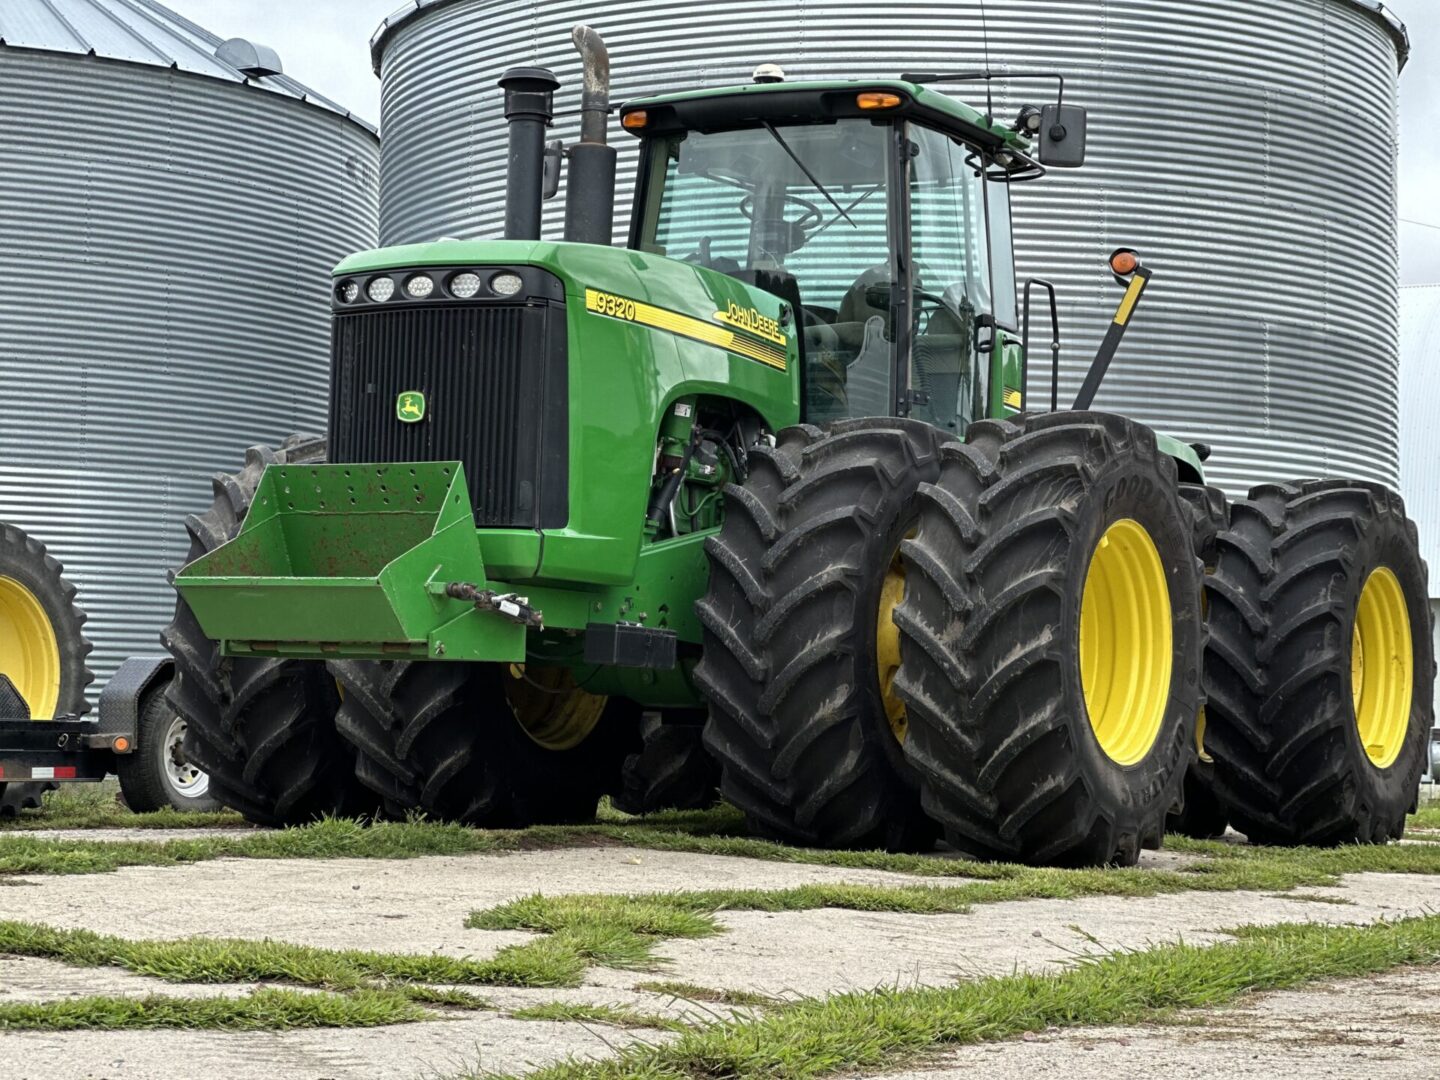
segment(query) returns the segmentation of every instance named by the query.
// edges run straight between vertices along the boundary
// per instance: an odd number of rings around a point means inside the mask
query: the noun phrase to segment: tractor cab
[[[1044,174],[1017,130],[994,123],[954,100],[911,82],[878,83],[774,83],[650,99],[625,105],[621,124],[644,139],[630,247],[711,268],[786,300],[802,356],[802,418],[821,426],[844,418],[884,415],[909,416],[959,434],[975,420],[1021,409],[1024,378],[1010,222],[1009,182]]]

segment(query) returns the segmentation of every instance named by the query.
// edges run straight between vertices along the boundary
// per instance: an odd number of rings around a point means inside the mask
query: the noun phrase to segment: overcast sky
[[[379,119],[379,84],[370,67],[368,39],[384,18],[402,5],[398,0],[167,0],[178,12],[219,35],[246,37],[278,49],[288,73],[373,123]],[[1402,280],[1406,283],[1440,283],[1440,3],[1435,0],[1387,0],[1388,6],[1406,22],[1412,39],[1412,59],[1401,77],[1401,168],[1400,197]]]

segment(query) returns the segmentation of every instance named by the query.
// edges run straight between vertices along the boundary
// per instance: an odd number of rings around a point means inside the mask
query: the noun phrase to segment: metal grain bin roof
[[[1431,598],[1440,597],[1440,284],[1402,287],[1400,291],[1400,421],[1402,489],[1408,512],[1419,528],[1422,552],[1430,567]]]
[[[185,67],[202,61],[152,26],[151,41],[177,63],[122,61],[74,49],[0,48],[0,391],[7,401],[0,429],[0,515],[48,543],[78,587],[96,649],[92,664],[102,681],[126,654],[155,653],[175,600],[164,576],[186,558],[185,517],[209,505],[213,474],[239,468],[246,447],[302,431],[324,431],[327,416],[330,271],[341,257],[376,242],[378,145],[374,132],[314,97]],[[49,0],[56,11],[120,9],[120,0],[92,5]],[[13,32],[17,0],[0,0],[0,25]],[[174,32],[190,40],[219,41],[184,24]],[[136,18],[157,8],[134,0],[122,6]]]
[[[162,67],[231,82],[245,83],[282,95],[299,99],[348,117],[349,111],[283,74],[260,77],[246,73],[216,54],[225,40],[152,0],[5,0],[0,7],[0,46],[84,55]]]
[[[1261,481],[1308,475],[1352,475],[1398,485],[1396,301],[1397,70],[1406,42],[1399,25],[1375,4],[1334,0],[985,0],[929,0],[880,10],[869,0],[611,0],[597,18],[589,0],[424,0],[388,20],[375,39],[382,81],[381,237],[385,244],[499,234],[503,203],[506,135],[495,78],[512,63],[543,63],[561,76],[554,137],[576,138],[580,70],[568,33],[574,22],[592,22],[611,45],[615,101],[678,89],[747,82],[757,63],[780,62],[790,79],[892,77],[905,70],[976,70],[987,62],[997,71],[1061,71],[1067,78],[1066,99],[1090,108],[1088,166],[1013,189],[1017,258],[1022,275],[1052,279],[1060,289],[1065,347],[1061,400],[1072,398],[1119,299],[1104,260],[1116,246],[1139,247],[1157,277],[1095,404],[1215,447],[1207,472],[1233,493]],[[614,129],[620,160],[619,226],[627,219],[636,141]],[[1013,117],[1020,104],[1054,92],[1019,82],[996,86],[996,114]],[[545,205],[547,235],[558,235],[564,209],[558,199]],[[1048,400],[1042,348],[1028,390]],[[973,102],[984,102],[984,89],[972,85],[945,88]]]

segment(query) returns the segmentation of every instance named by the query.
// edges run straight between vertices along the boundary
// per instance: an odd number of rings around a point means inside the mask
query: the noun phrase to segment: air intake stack
[[[504,239],[538,240],[540,236],[542,192],[546,130],[553,122],[553,96],[560,83],[550,70],[537,67],[515,67],[506,71],[497,82],[504,92],[505,117],[509,125],[507,182]]]

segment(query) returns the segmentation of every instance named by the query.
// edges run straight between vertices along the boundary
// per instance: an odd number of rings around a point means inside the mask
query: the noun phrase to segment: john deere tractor
[[[920,849],[940,837],[978,857],[1052,864],[1128,863],[1159,842],[1169,814],[1192,832],[1235,826],[1271,843],[1381,841],[1400,834],[1422,768],[1434,675],[1424,567],[1399,497],[1370,482],[1314,479],[1262,486],[1231,507],[1202,477],[1203,450],[1089,407],[1151,276],[1131,250],[1110,264],[1124,289],[1109,335],[1073,404],[1030,399],[1009,225],[1011,186],[1084,161],[1085,112],[1060,100],[1002,122],[936,90],[991,75],[910,74],[894,80],[789,83],[767,66],[753,84],[636,100],[620,108],[620,127],[641,142],[629,244],[611,247],[614,175],[603,43],[577,27],[586,69],[581,142],[545,148],[555,77],[545,69],[513,69],[501,79],[511,140],[505,239],[396,247],[352,256],[336,269],[329,441],[299,436],[215,481],[215,505],[191,521],[192,559],[174,579],[181,600],[165,639],[177,662],[171,701],[188,720],[187,755],[211,775],[211,792],[259,822],[296,822],[324,813],[410,813],[489,826],[584,820],[607,792],[635,810],[713,798],[712,754],[723,794],[759,834],[808,845]],[[540,240],[541,204],[568,160],[566,240]]]

